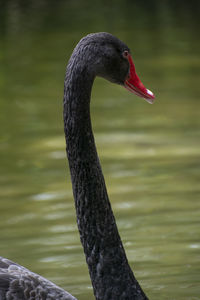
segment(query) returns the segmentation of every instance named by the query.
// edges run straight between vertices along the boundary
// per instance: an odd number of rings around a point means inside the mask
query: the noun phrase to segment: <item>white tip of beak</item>
[[[150,95],[148,96],[152,98],[146,98],[145,99],[148,103],[153,104],[155,100],[155,96],[154,95],[150,90],[146,89],[147,96],[148,95]]]
[[[149,96],[154,96],[152,92],[151,91],[147,89],[147,94],[151,95]]]

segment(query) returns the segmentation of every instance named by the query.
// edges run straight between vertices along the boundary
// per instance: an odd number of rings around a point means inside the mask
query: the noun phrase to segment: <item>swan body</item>
[[[90,116],[90,101],[92,85],[96,76],[100,76],[125,87],[132,92],[152,103],[154,99],[153,93],[146,89],[137,76],[129,48],[121,41],[109,33],[94,33],[82,38],[75,48],[70,59],[67,67],[64,88],[64,127],[66,142],[66,148],[69,164],[77,217],[77,222],[81,240],[86,258],[96,300],[144,300],[148,299],[137,281],[128,263],[108,197],[104,179],[95,145]],[[24,300],[49,299],[76,300],[73,296],[44,278],[6,259],[0,258],[0,300]]]
[[[77,299],[61,288],[55,285],[55,284],[41,276],[32,272],[25,268],[7,259],[0,257],[0,300],[61,300],[77,300]]]

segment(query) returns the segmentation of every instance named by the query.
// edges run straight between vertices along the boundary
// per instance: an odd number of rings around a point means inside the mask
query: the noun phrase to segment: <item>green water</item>
[[[94,299],[86,265],[76,226],[75,214],[68,166],[66,162],[62,115],[63,80],[67,61],[73,48],[80,38],[89,32],[107,31],[116,35],[129,45],[132,51],[138,74],[146,86],[155,93],[157,99],[154,105],[149,104],[120,87],[101,79],[95,81],[92,96],[92,118],[96,141],[113,209],[130,264],[136,276],[150,299],[191,300],[200,299],[200,151],[200,80],[199,3],[183,1],[179,7],[178,1],[155,1],[143,3],[142,1],[118,1],[109,3],[94,1],[55,1],[30,1],[20,6],[17,1],[7,1],[0,10],[0,168],[0,255],[7,257],[46,277],[66,289],[80,300]]]

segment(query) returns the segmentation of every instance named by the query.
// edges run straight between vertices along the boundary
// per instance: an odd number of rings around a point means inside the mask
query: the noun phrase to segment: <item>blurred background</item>
[[[0,218],[0,254],[17,262],[46,277],[66,289],[79,299],[94,299],[87,268],[77,229],[68,165],[66,161],[62,114],[63,82],[67,62],[74,47],[81,37],[91,32],[106,31],[115,35],[122,40],[131,48],[137,72],[145,86],[156,94],[156,104],[151,105],[120,87],[98,78],[94,84],[91,107],[93,124],[97,145],[113,209],[130,264],[137,278],[150,299],[196,300],[200,298],[200,223],[200,103],[199,99],[200,89],[200,1],[157,0],[145,1],[116,0],[112,1],[79,0],[53,1],[41,0],[24,1],[0,0]]]

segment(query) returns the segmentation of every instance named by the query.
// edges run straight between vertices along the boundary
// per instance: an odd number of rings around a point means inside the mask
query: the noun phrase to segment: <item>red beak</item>
[[[128,76],[126,79],[124,84],[125,88],[134,93],[140,97],[144,98],[146,101],[152,104],[153,104],[155,97],[153,93],[149,90],[145,88],[145,87],[140,80],[137,74],[136,73],[134,64],[132,58],[130,54],[128,54],[127,58],[129,62],[130,67]]]

